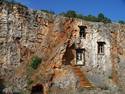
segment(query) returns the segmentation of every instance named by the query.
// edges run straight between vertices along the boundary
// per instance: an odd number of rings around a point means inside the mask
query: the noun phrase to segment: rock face
[[[39,84],[39,86],[43,86],[43,93],[46,94],[107,94],[125,94],[124,87],[125,89],[125,77],[124,73],[125,69],[125,35],[125,26],[117,24],[108,24],[89,22],[83,20],[70,18],[66,18],[61,16],[54,15],[44,12],[31,10],[21,5],[15,4],[6,3],[2,2],[0,5],[0,93],[6,92],[12,93],[10,92],[30,94],[33,87]],[[35,55],[42,59],[41,64],[35,69],[31,68],[32,59]]]

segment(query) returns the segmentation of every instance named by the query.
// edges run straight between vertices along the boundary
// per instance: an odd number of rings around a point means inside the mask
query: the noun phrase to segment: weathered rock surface
[[[63,17],[46,13],[39,11],[34,11],[26,8],[26,7],[16,4],[4,3],[0,3],[0,92],[25,92],[26,94],[30,94],[32,87],[38,84],[42,84],[44,89],[44,93],[53,94],[125,94],[124,87],[125,89],[125,74],[124,76],[125,68],[125,26],[117,24],[108,24],[89,22],[83,20]],[[76,58],[77,60],[76,49],[79,47],[85,49],[85,59],[84,66],[76,66]],[[36,70],[32,69],[30,65],[32,61],[31,61],[33,56],[38,56],[42,59],[42,63],[40,64]],[[78,26],[87,26],[86,33],[86,38],[79,38],[79,31],[80,31]],[[105,53],[102,55],[98,54],[98,42],[105,42]],[[74,70],[73,66],[75,66]]]

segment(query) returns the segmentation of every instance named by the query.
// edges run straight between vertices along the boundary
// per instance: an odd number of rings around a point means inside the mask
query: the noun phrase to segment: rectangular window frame
[[[97,44],[98,47],[97,48],[98,52],[96,52],[100,55],[104,55],[105,53],[105,42],[97,42],[98,46]]]
[[[87,26],[78,26],[80,30],[79,33],[79,37],[82,38],[86,38],[86,32]]]
[[[77,49],[76,50],[76,65],[80,66],[84,66],[85,64],[85,49],[81,48],[83,49],[79,48]]]

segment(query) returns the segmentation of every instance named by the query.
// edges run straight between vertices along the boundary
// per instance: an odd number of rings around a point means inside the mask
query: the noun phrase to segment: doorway
[[[44,94],[43,85],[39,84],[38,84],[37,85],[32,87],[32,89],[31,94]]]

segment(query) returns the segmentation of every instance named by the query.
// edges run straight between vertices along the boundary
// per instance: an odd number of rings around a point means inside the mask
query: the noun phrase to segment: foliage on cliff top
[[[0,0],[0,4],[6,3],[7,4],[18,5],[24,7],[28,9],[28,7],[24,5],[19,2],[18,2],[15,0]]]
[[[55,14],[55,12],[54,11],[46,10],[42,9],[44,10],[40,10],[43,12],[50,13],[51,14]]]

